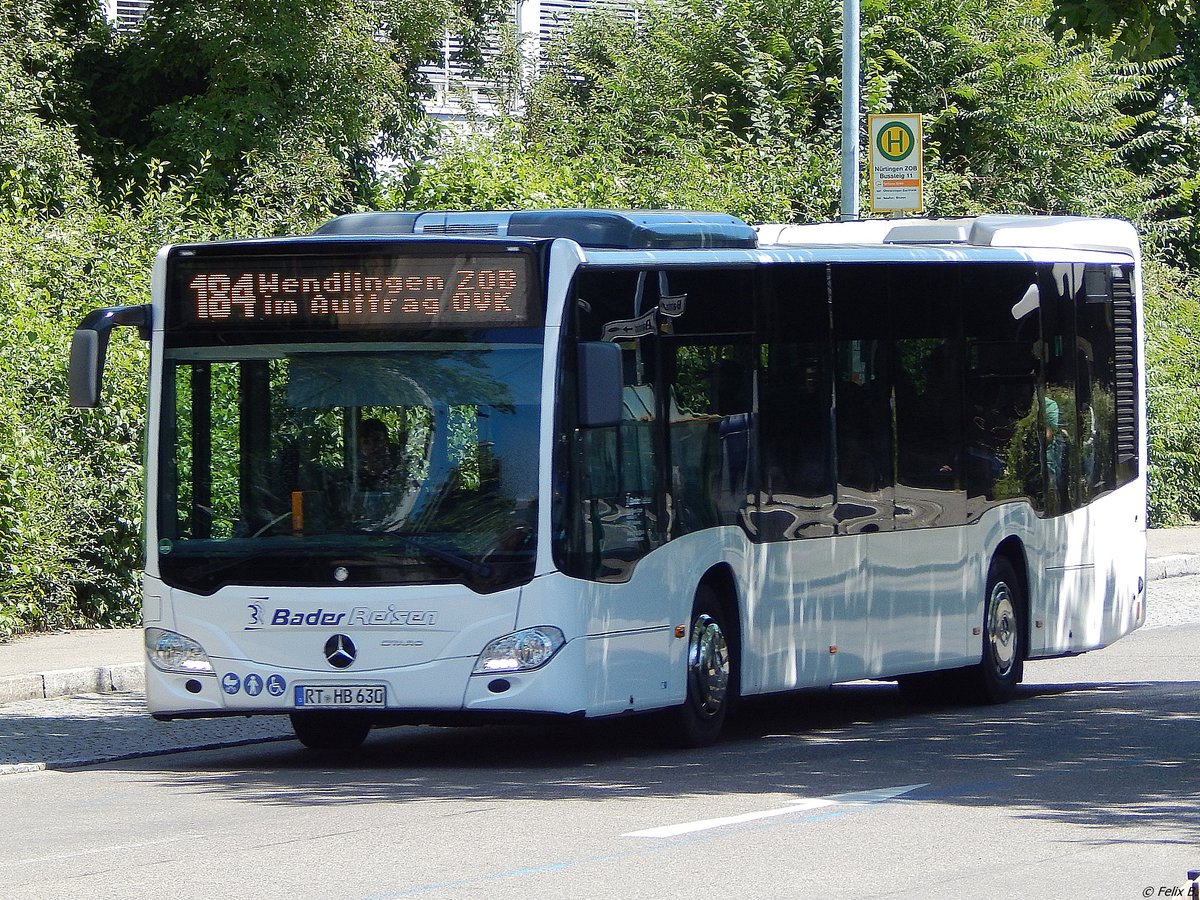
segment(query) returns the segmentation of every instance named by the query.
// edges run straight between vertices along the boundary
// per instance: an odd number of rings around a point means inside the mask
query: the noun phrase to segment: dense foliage
[[[330,214],[358,207],[676,206],[725,210],[756,220],[828,220],[838,209],[841,4],[811,0],[649,0],[634,21],[596,15],[553,43],[538,77],[521,81],[522,66],[500,59],[506,112],[445,135],[420,117],[417,70],[446,26],[477,37],[502,6],[487,0],[160,0],[141,30],[120,36],[98,18],[93,0],[0,0],[0,311],[7,326],[0,347],[0,638],[22,629],[129,622],[136,619],[146,350],[134,334],[121,328],[111,346],[102,411],[74,411],[66,404],[65,359],[74,323],[90,308],[145,301],[153,252],[165,242],[305,231]],[[1200,289],[1190,271],[1200,264],[1200,150],[1188,53],[1182,63],[1126,19],[1115,29],[1063,1],[871,0],[864,3],[864,112],[913,111],[925,114],[929,213],[942,216],[990,211],[1104,214],[1132,218],[1146,234],[1152,520],[1161,525],[1200,519]],[[1175,36],[1194,26],[1185,14],[1166,22]]]
[[[1151,262],[1146,271],[1147,340],[1148,381],[1147,404],[1150,421],[1150,522],[1160,526],[1192,524],[1200,520],[1200,394],[1200,284],[1195,275],[1159,262]]]
[[[726,209],[753,220],[828,219],[838,208],[840,85],[840,25],[831,5],[774,0],[763,3],[681,0],[648,6],[635,23],[599,15],[555,46],[543,75],[528,90],[520,114],[486,121],[402,184],[389,199],[394,205],[427,206],[563,204],[670,205]],[[1043,28],[1049,3],[909,0],[866,6],[863,26],[864,112],[906,110],[925,114],[927,146],[926,203],[934,216],[988,211],[1101,213],[1137,217],[1153,189],[1157,169],[1131,170],[1123,156],[1133,149],[1163,140],[1153,112],[1155,67],[1126,64],[1099,47],[1060,43]]]
[[[1153,58],[1170,55],[1181,45],[1187,50],[1189,30],[1195,19],[1195,4],[1185,0],[1054,0],[1054,14],[1050,18],[1051,29],[1060,35],[1071,32],[1083,37],[1114,40],[1117,53],[1131,57]]]

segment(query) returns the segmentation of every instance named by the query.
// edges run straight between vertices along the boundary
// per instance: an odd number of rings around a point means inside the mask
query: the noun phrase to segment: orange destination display
[[[531,306],[534,255],[524,248],[497,252],[464,252],[461,245],[453,252],[407,252],[376,252],[288,255],[256,252],[251,248],[228,245],[220,248],[172,248],[169,258],[168,331],[238,330],[309,329],[439,328],[525,326],[537,318]]]

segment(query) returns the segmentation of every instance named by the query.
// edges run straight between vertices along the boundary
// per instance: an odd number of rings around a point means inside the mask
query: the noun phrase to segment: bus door
[[[669,509],[662,486],[662,438],[658,430],[662,405],[658,387],[658,346],[653,307],[647,308],[647,274],[628,270],[595,270],[582,273],[576,284],[575,333],[579,341],[608,341],[620,347],[622,366],[622,419],[615,425],[575,430],[569,454],[571,504],[566,523],[564,568],[571,574],[602,582],[628,582],[640,560],[665,542]],[[651,608],[634,611],[634,617],[650,617]]]
[[[916,261],[888,265],[886,304],[875,312],[884,319],[889,336],[891,428],[894,452],[893,534],[875,536],[870,552],[872,599],[869,627],[870,675],[902,674],[965,660],[968,649],[968,607],[973,609],[978,591],[969,581],[977,567],[962,564],[972,556],[968,540],[976,538],[959,528],[967,522],[966,474],[973,463],[965,443],[962,331],[963,266]],[[978,298],[984,289],[972,279],[970,292]],[[1016,300],[1005,292],[1007,315]]]

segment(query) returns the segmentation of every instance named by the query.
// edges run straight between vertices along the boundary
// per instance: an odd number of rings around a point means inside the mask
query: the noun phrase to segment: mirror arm
[[[88,314],[78,326],[76,330],[90,330],[106,334],[118,326],[138,327],[140,340],[149,341],[151,337],[151,307],[147,304],[142,305],[112,307],[95,310]]]
[[[97,406],[101,392],[106,353],[111,330],[119,326],[137,327],[141,339],[148,341],[151,335],[151,307],[146,305],[103,308],[89,313],[78,326],[72,338],[69,379],[70,403],[78,408],[93,408]]]

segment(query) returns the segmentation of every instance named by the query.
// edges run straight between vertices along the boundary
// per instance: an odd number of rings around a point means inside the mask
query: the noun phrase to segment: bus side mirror
[[[98,404],[103,371],[107,334],[102,337],[100,332],[93,330],[77,329],[72,338],[70,356],[69,383],[69,397],[71,405],[78,408],[95,408]]]
[[[602,427],[618,425],[622,419],[622,395],[623,383],[621,350],[617,344],[609,342],[583,342],[578,345],[578,391],[579,423],[580,427]]]
[[[146,305],[107,308],[94,311],[86,316],[74,333],[71,346],[69,376],[69,397],[71,405],[78,408],[94,408],[98,405],[102,387],[105,359],[110,333],[116,326],[137,326],[142,340],[150,340],[150,307]]]

